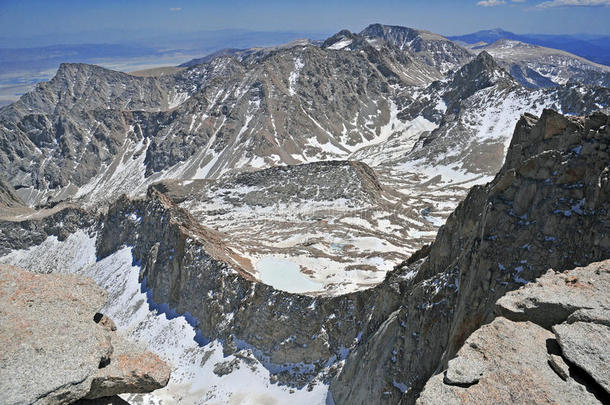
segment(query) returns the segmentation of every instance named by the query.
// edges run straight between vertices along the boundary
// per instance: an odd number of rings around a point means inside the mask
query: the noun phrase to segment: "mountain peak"
[[[495,61],[493,57],[486,51],[481,51],[474,60],[473,63],[482,64],[485,66],[494,68],[498,66]]]
[[[450,90],[445,95],[446,100],[452,105],[454,103],[469,97],[477,91],[496,85],[510,86],[516,83],[509,73],[498,65],[492,56],[487,51],[482,51],[470,62],[461,67],[454,75],[449,86]]]
[[[512,32],[507,31],[501,28],[496,28],[488,31],[491,33],[504,34],[512,34]],[[483,30],[482,32],[484,32]]]
[[[393,26],[376,23],[370,25],[363,30],[358,34],[368,39],[381,39],[403,51],[409,52],[417,56],[421,61],[437,69],[443,74],[445,74],[456,69],[471,59],[472,55],[465,49],[439,34],[434,33],[427,31],[400,26]]]
[[[345,28],[337,33],[325,40],[323,44],[322,43],[322,48],[326,48],[335,50],[339,50],[344,48],[350,45],[357,36]]]

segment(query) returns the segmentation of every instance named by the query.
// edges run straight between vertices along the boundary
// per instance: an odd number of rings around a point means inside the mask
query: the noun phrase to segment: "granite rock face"
[[[97,371],[92,381],[90,390],[86,397],[89,399],[107,397],[121,393],[147,393],[163,387],[169,382],[170,368],[154,354],[143,349],[118,335],[113,334],[112,339],[113,352],[110,363]]]
[[[532,403],[591,404],[603,403],[609,399],[608,348],[610,329],[604,322],[610,315],[610,299],[608,292],[610,277],[610,259],[561,273],[550,270],[537,280],[515,291],[510,292],[496,303],[497,318],[473,333],[458,352],[457,357],[449,361],[446,371],[431,377],[418,400],[418,404],[455,403]],[[475,370],[480,370],[476,377],[457,379],[451,376],[472,374]]]
[[[103,318],[97,311],[103,306],[107,295],[89,279],[80,276],[56,274],[44,275],[32,273],[10,265],[0,265],[0,321],[2,325],[0,340],[3,350],[0,356],[0,389],[3,404],[69,404],[81,398],[92,398],[105,397],[127,392],[148,392],[167,385],[170,371],[169,367],[155,355],[135,347],[118,336],[108,322],[95,323]]]

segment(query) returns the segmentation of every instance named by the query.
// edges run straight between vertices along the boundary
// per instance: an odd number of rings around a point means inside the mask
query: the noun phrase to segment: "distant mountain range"
[[[448,36],[449,39],[469,44],[473,44],[483,42],[490,44],[501,39],[515,40],[527,43],[566,51],[585,58],[594,62],[610,65],[610,36],[578,35],[558,35],[536,34],[517,34],[499,28],[491,30],[484,30],[469,34],[458,36]]]
[[[0,38],[0,75],[12,72],[21,71],[42,70],[51,68],[56,69],[59,64],[64,62],[97,63],[104,60],[110,60],[132,58],[155,58],[160,59],[174,54],[191,55],[212,53],[225,48],[249,48],[255,46],[263,47],[283,44],[301,38],[317,37],[324,38],[326,34],[316,34],[300,32],[287,32],[232,30],[220,30],[218,31],[206,31],[168,38],[100,43],[61,43],[45,46],[39,46],[35,47],[14,45],[6,38]],[[189,57],[184,55],[182,60]]]

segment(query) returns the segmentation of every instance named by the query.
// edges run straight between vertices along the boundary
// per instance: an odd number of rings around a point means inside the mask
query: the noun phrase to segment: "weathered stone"
[[[101,362],[110,357],[112,350],[110,335],[94,323],[93,316],[105,304],[106,294],[90,280],[78,276],[57,274],[47,275],[34,274],[12,266],[0,265],[0,322],[2,329],[0,336],[0,389],[5,403],[69,403],[87,395],[91,385],[91,376],[96,373]]]
[[[586,322],[595,323],[603,325],[610,327],[610,308],[595,308],[593,309],[580,309],[572,313],[567,319],[567,323],[582,322]]]
[[[448,362],[448,367],[445,373],[444,382],[449,385],[466,386],[477,383],[485,371],[485,364],[479,359],[472,358],[466,359],[462,357],[456,357]]]
[[[577,322],[570,324],[563,324],[554,326],[553,330],[561,347],[564,356],[570,361],[590,375],[609,395],[610,393],[610,352],[609,348],[610,340],[610,327],[603,325],[591,323]]]
[[[90,391],[85,398],[91,399],[111,396],[122,393],[144,393],[153,391],[167,385],[170,375],[170,367],[153,353],[146,351],[120,336],[115,334],[112,338],[113,352],[110,363],[106,366],[99,369],[93,378]]]
[[[549,329],[554,325],[561,323],[567,320],[569,316],[578,310],[585,309],[595,309],[601,311],[600,317],[603,313],[607,314],[610,307],[610,295],[606,292],[610,291],[610,260],[594,263],[586,267],[577,268],[566,273],[557,273],[551,270],[532,283],[517,290],[508,293],[497,301],[495,310],[498,314],[511,320],[520,321],[528,320]]]
[[[95,323],[105,318],[97,312],[105,303],[107,294],[90,279],[81,276],[60,274],[35,274],[12,266],[0,264],[0,344],[3,349],[0,353],[0,389],[3,404],[68,404],[85,397],[109,396],[125,392],[148,392],[166,385],[169,377],[169,367],[153,354],[134,347],[120,337],[112,330],[114,323],[106,318],[102,326]]]
[[[548,354],[548,363],[559,376],[564,380],[568,380],[570,377],[569,370],[569,366],[565,362],[561,356],[554,354]]]
[[[582,386],[570,380],[566,381],[555,372],[548,363],[547,342],[554,337],[552,333],[530,322],[515,322],[499,317],[491,323],[482,327],[471,335],[457,355],[466,364],[473,360],[484,364],[485,370],[476,383],[467,387],[444,384],[443,374],[438,374],[429,380],[417,403],[421,405],[452,404],[593,404],[601,403]]]

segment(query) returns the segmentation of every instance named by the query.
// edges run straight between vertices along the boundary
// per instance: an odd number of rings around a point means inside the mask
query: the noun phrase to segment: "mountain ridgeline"
[[[138,77],[84,64],[63,64],[50,82],[42,83],[15,103],[0,109],[0,167],[24,201],[30,205],[76,198],[87,200],[118,197],[122,192],[143,193],[148,185],[163,178],[214,178],[231,171],[253,170],[280,164],[292,164],[375,155],[374,147],[383,153],[390,140],[401,143],[398,159],[413,161],[427,151],[427,147],[410,148],[427,131],[437,130],[446,139],[448,128],[460,127],[460,135],[450,141],[472,143],[485,128],[471,128],[473,117],[455,117],[456,112],[482,115],[487,108],[513,109],[511,120],[528,110],[539,114],[544,106],[582,115],[607,106],[607,88],[575,85],[539,91],[525,89],[515,84],[509,94],[505,89],[510,77],[483,52],[477,59],[465,49],[436,34],[399,27],[372,25],[359,34],[342,31],[318,47],[307,43],[239,57],[224,56],[160,77]],[[489,135],[505,148],[510,137],[510,126]],[[478,73],[491,76],[482,82],[472,81]],[[497,106],[519,97],[518,106]],[[492,176],[500,165],[482,170]],[[363,159],[368,163],[389,163],[382,157],[374,161]],[[467,162],[460,165],[467,170],[472,164]],[[495,76],[507,78],[498,84]],[[475,104],[483,96],[485,105]]]
[[[494,320],[495,301],[550,270],[563,271],[610,258],[610,91],[604,70],[587,63],[555,74],[556,54],[544,54],[531,66],[518,46],[511,60],[506,50],[467,48],[431,32],[374,23],[359,33],[343,30],[322,42],[296,41],[285,46],[226,51],[188,62],[164,75],[132,75],[83,64],[62,64],[55,77],[0,111],[0,260],[33,271],[86,274],[110,292],[106,312],[131,339],[149,344],[153,352],[175,367],[167,388],[157,397],[129,397],[135,404],[169,398],[176,403],[236,402],[243,395],[296,403],[379,404],[414,404],[430,378],[445,369],[474,331]],[[304,279],[315,286],[295,293],[263,279],[265,258],[293,265],[296,283]],[[436,375],[426,389],[425,401],[446,388]]]

